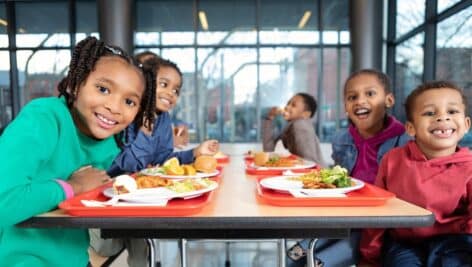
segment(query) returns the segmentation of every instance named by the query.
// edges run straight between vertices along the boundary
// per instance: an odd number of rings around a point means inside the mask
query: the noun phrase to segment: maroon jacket
[[[429,210],[435,214],[435,224],[429,227],[388,229],[389,235],[396,240],[407,240],[411,242],[421,242],[422,239],[441,234],[460,233],[472,234],[472,154],[468,148],[460,148],[452,155],[428,160],[413,140],[402,147],[396,148],[386,154],[381,162],[375,184],[392,192],[399,198]],[[378,263],[385,229],[369,229],[364,231],[361,241],[361,253],[365,260],[373,264]]]

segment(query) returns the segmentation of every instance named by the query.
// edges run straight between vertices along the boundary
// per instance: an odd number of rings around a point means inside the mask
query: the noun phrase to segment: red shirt
[[[468,148],[460,148],[452,155],[428,160],[418,147],[414,141],[410,141],[405,146],[393,149],[385,155],[380,165],[378,174],[375,181],[376,185],[394,193],[399,198],[433,212],[436,221],[431,227],[389,229],[389,235],[396,240],[406,240],[410,242],[421,242],[423,238],[428,238],[439,234],[462,233],[472,234],[472,155]],[[361,253],[365,260],[373,264],[378,263],[381,248],[384,229],[368,229],[363,232],[361,243]]]

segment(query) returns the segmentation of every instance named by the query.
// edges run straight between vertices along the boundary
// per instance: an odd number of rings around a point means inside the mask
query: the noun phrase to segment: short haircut
[[[374,76],[378,79],[379,83],[383,85],[384,90],[386,94],[392,93],[391,84],[391,80],[388,75],[380,71],[373,69],[361,69],[361,70],[351,73],[351,74],[346,80],[344,87],[344,92],[345,94],[347,88],[346,87],[349,81],[354,78],[361,75],[365,74]]]
[[[413,112],[415,104],[416,99],[422,94],[427,91],[431,90],[435,90],[448,88],[457,91],[461,96],[463,103],[465,106],[465,113],[467,116],[467,110],[468,102],[466,97],[464,94],[463,90],[454,83],[453,82],[440,80],[441,81],[432,81],[424,83],[418,86],[410,93],[406,99],[405,104],[405,108],[406,116],[408,121],[412,122],[413,118]]]
[[[310,112],[310,118],[311,118],[315,115],[317,108],[317,102],[315,98],[311,95],[307,93],[298,93],[294,96],[298,96],[302,97],[304,105],[305,105],[305,110]]]

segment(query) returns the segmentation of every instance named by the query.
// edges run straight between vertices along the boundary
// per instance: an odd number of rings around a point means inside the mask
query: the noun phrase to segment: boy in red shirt
[[[361,252],[364,261],[373,265],[392,266],[472,266],[472,154],[469,149],[459,147],[458,143],[469,129],[471,121],[467,114],[467,101],[461,89],[451,82],[437,81],[418,86],[408,97],[405,104],[407,119],[405,126],[407,133],[416,138],[403,147],[396,148],[386,154],[381,162],[375,184],[392,192],[399,198],[432,211],[436,219],[434,226],[418,228],[376,229],[364,230],[361,241]]]

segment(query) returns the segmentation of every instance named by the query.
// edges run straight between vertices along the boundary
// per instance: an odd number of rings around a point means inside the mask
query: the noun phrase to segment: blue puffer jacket
[[[348,128],[342,130],[335,134],[332,141],[332,155],[331,155],[335,165],[339,165],[345,167],[351,173],[357,160],[358,152],[353,139],[349,132]],[[412,139],[412,137],[405,133],[401,135],[391,138],[386,141],[381,145],[377,154],[377,162],[379,163],[384,155],[394,147],[402,146]]]

